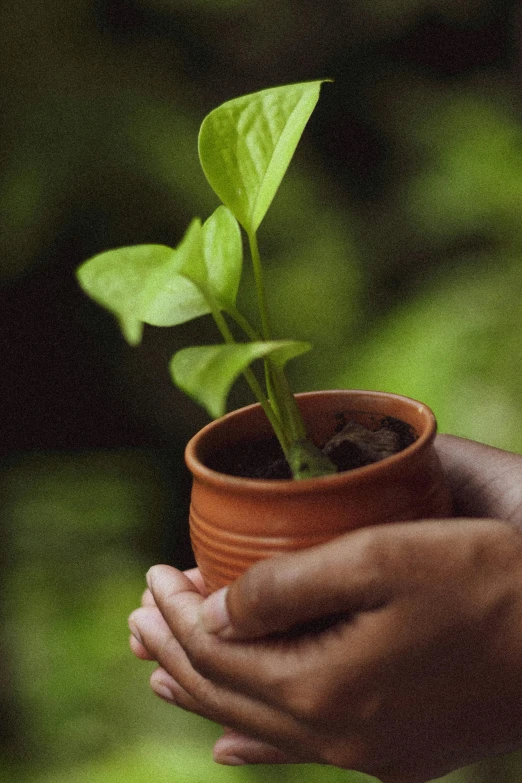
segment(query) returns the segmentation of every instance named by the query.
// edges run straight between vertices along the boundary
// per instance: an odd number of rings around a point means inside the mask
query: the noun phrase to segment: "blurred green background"
[[[50,0],[21,0],[0,5],[0,348],[1,352],[0,587],[0,783],[236,783],[248,782],[363,783],[365,775],[315,767],[225,769],[211,763],[210,748],[219,728],[160,703],[146,685],[149,665],[134,660],[127,649],[126,615],[137,605],[148,566],[162,560],[184,567],[192,564],[186,526],[189,480],[181,464],[184,443],[207,419],[170,385],[166,363],[176,348],[213,334],[205,318],[175,331],[148,329],[140,349],[125,346],[112,319],[78,292],[73,269],[90,254],[115,246],[142,242],[177,243],[192,215],[208,216],[216,202],[199,169],[195,140],[202,117],[225,99],[276,84],[331,76],[260,236],[269,270],[273,317],[281,336],[310,339],[317,349],[294,366],[295,389],[345,387],[385,389],[422,399],[435,409],[441,429],[521,452],[522,216],[521,10],[518,3],[499,0]],[[521,780],[522,762],[514,755],[453,774],[447,783],[509,783]],[[231,404],[248,400],[239,388]]]

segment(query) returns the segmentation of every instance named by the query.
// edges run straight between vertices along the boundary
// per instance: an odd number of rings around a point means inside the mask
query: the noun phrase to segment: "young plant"
[[[173,326],[211,313],[224,344],[184,348],[171,359],[170,370],[174,383],[203,406],[214,419],[223,415],[229,390],[237,378],[243,373],[255,397],[263,408],[279,441],[294,478],[300,479],[333,473],[337,469],[307,437],[306,430],[284,371],[287,361],[312,348],[307,342],[273,339],[257,238],[257,231],[277,191],[308,120],[318,101],[322,80],[268,89],[229,101],[212,111],[203,121],[199,136],[199,158],[207,180],[223,203],[203,224],[197,219],[193,220],[176,249],[160,245],[137,245],[103,252],[83,263],[78,270],[78,278],[82,287],[92,298],[115,314],[127,341],[133,346],[140,342],[144,325]],[[259,312],[259,326],[254,328],[238,310],[236,303],[242,268],[243,248],[240,225],[246,234],[253,266]],[[251,365],[260,358],[264,363],[264,385],[254,374]],[[245,336],[241,342],[234,335],[238,330]]]

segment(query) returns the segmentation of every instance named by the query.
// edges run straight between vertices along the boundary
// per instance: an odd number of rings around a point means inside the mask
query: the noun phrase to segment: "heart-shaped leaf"
[[[232,212],[248,233],[254,233],[266,214],[289,164],[306,124],[318,101],[322,80],[267,89],[226,102],[211,112],[203,121],[199,136],[199,154],[202,167],[211,186],[222,201]]]
[[[234,382],[239,376],[253,361],[270,356],[275,363],[282,367],[292,358],[310,350],[311,346],[307,343],[295,341],[270,341],[247,343],[191,347],[180,350],[173,357],[170,364],[171,374],[175,384],[204,407],[213,418],[217,418],[224,414],[229,391]]]
[[[99,304],[114,313],[118,319],[124,336],[130,344],[135,345],[140,342],[143,329],[143,323],[141,315],[141,307],[143,292],[149,277],[155,270],[169,263],[175,253],[174,249],[160,245],[137,245],[111,250],[98,254],[85,262],[78,268],[77,274],[80,285],[87,294]]]
[[[229,210],[221,205],[202,227],[198,218],[192,222],[178,247],[174,249],[159,245],[140,245],[118,249],[99,254],[85,262],[78,270],[78,278],[85,291],[100,304],[113,312],[118,318],[125,338],[134,345],[140,342],[144,323],[160,326],[174,326],[208,313],[212,310],[204,292],[208,291],[222,310],[235,303],[242,269],[242,246],[239,225]]]

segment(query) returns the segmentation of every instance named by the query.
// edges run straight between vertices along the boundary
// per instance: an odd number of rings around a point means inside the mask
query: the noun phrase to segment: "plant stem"
[[[250,367],[242,372],[252,392],[262,407],[280,444],[295,479],[303,479],[335,472],[335,467],[307,437],[306,429],[296,402],[283,369],[269,359],[264,359],[268,398]],[[262,281],[260,259],[256,238],[254,233],[251,238],[251,249],[256,277],[264,340],[268,340],[270,334],[267,311]],[[199,287],[207,302],[217,326],[225,342],[230,345],[237,344],[218,304],[209,288],[199,282]],[[252,340],[257,341],[260,337],[235,307],[229,307],[228,312]]]
[[[270,403],[282,424],[288,423],[286,440],[290,442],[305,440],[307,436],[306,430],[285,373],[283,369],[268,359],[264,362],[268,366],[266,372]],[[252,341],[261,341],[261,337],[253,328],[244,316],[233,306],[229,306],[227,312]]]
[[[281,412],[279,416],[288,429],[288,435],[292,442],[306,440],[307,438],[307,431],[300,412],[283,368],[277,366],[275,363],[268,360],[272,383],[273,392],[277,397],[277,407]]]
[[[254,342],[261,341],[262,339],[261,335],[255,330],[244,316],[239,312],[235,306],[228,306],[227,312],[231,317],[244,332],[250,340]]]
[[[255,375],[251,369],[247,368],[242,372],[255,398],[261,405],[271,425],[285,455],[288,458],[289,451],[291,443],[279,418],[271,403],[265,394]],[[211,310],[212,315],[217,326],[225,342],[230,345],[237,344],[223,315],[213,295],[206,287],[200,284],[200,288]]]
[[[255,279],[258,300],[258,304],[261,321],[261,328],[263,340],[271,340],[271,332],[265,291],[263,279],[261,262],[256,232],[248,232],[248,238]]]
[[[296,402],[283,369],[266,358],[265,363],[265,376],[268,396],[270,403],[280,422],[286,438],[290,444],[307,440],[307,432]],[[267,340],[271,339],[271,332],[263,278],[261,261],[256,231],[248,232],[249,244],[256,285],[263,338]]]
[[[243,374],[252,392],[257,400],[261,405],[271,425],[284,453],[286,459],[289,457],[289,450],[292,444],[289,440],[281,424],[280,420],[263,391],[262,388],[252,370],[248,367]]]
[[[247,232],[251,257],[254,273],[261,324],[262,338],[266,340],[271,340],[271,332],[268,309],[262,271],[262,267],[256,231]],[[287,425],[286,405],[280,406],[285,392],[281,392],[276,375],[273,371],[273,365],[265,359],[265,380],[268,397],[272,406],[278,417],[289,441],[292,442],[292,434]]]

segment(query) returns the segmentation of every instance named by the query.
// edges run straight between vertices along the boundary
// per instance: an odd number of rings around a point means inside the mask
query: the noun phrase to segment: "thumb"
[[[318,620],[323,628],[326,622],[360,611],[373,609],[384,604],[385,582],[379,563],[376,528],[354,531],[325,544],[296,552],[267,559],[257,563],[231,585],[215,592],[206,599],[201,608],[201,621],[206,631],[227,639],[240,639],[261,637],[287,631]]]

